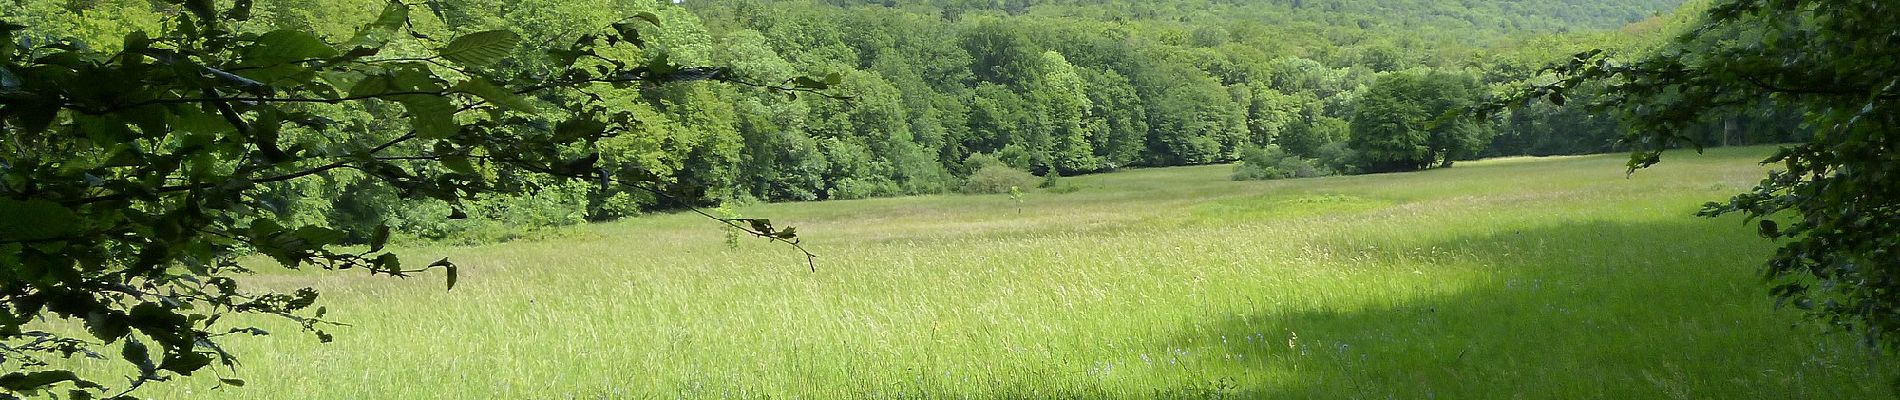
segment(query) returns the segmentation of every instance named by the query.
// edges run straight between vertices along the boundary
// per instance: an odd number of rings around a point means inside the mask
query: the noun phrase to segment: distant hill
[[[1117,0],[1105,1],[1083,0],[832,0],[820,2],[843,6],[870,4],[901,8],[926,7],[955,11],[992,10],[1019,14],[1038,9],[1061,9],[1065,15],[1087,14],[1086,10],[1112,10],[1125,12],[1109,17],[1176,19],[1207,16],[1255,19],[1265,22],[1286,22],[1278,20],[1322,19],[1335,21],[1341,17],[1364,20],[1366,27],[1466,27],[1495,32],[1525,31],[1552,32],[1614,28],[1673,10],[1683,4],[1683,0],[1276,0]]]

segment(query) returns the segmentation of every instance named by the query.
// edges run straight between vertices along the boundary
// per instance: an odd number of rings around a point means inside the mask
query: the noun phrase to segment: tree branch
[[[292,173],[251,180],[254,183],[264,183],[284,181],[303,177],[339,168],[349,167],[351,160],[342,160]],[[218,186],[220,184],[204,182],[192,184],[164,186],[154,190],[154,193],[165,193],[182,191],[206,189]],[[122,200],[132,196],[127,193],[116,193],[109,195],[88,197],[62,203],[68,205],[81,205],[105,201]],[[374,154],[400,143],[416,138],[416,133],[412,132],[368,150],[365,154]]]

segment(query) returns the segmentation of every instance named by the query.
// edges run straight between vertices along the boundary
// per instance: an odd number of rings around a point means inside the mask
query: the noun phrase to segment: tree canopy
[[[1780,241],[1783,247],[1767,261],[1764,276],[1776,284],[1770,292],[1780,300],[1890,350],[1900,346],[1900,301],[1891,296],[1900,286],[1900,174],[1900,159],[1895,150],[1896,129],[1900,129],[1900,74],[1900,24],[1887,1],[1796,1],[1724,0],[1709,6],[1705,17],[1660,50],[1627,58],[1600,49],[1581,53],[1554,67],[1555,82],[1527,87],[1490,106],[1498,107],[1538,97],[1561,105],[1576,91],[1603,85],[1594,95],[1594,108],[1623,115],[1632,128],[1622,141],[1635,149],[1629,164],[1631,171],[1661,162],[1663,149],[1709,145],[1707,138],[1694,136],[1699,124],[1739,113],[1761,117],[1798,116],[1812,132],[1763,162],[1777,167],[1754,190],[1703,207],[1703,216],[1739,214],[1758,227],[1762,236]]]
[[[409,5],[393,1],[345,40],[332,41],[311,32],[251,24],[251,2],[218,9],[201,2],[184,2],[182,12],[163,17],[164,31],[133,30],[111,46],[49,40],[16,23],[0,23],[0,208],[0,342],[0,361],[13,371],[0,377],[0,389],[27,394],[66,390],[66,398],[121,397],[146,382],[237,363],[218,343],[230,335],[267,335],[263,330],[222,320],[228,314],[258,314],[286,318],[327,342],[325,308],[316,306],[317,292],[308,288],[285,293],[245,289],[235,277],[248,269],[237,256],[261,254],[288,268],[317,268],[402,277],[439,269],[452,289],[458,268],[448,259],[418,264],[384,250],[394,228],[385,223],[359,230],[299,222],[280,213],[295,186],[350,170],[357,174],[350,191],[387,191],[397,200],[434,199],[450,206],[434,219],[465,219],[464,207],[491,194],[532,192],[523,176],[638,190],[654,196],[673,197],[667,182],[644,175],[659,165],[618,164],[601,156],[636,125],[659,117],[626,99],[643,93],[690,89],[693,81],[723,81],[785,95],[826,89],[839,79],[799,77],[785,86],[754,84],[723,68],[680,66],[663,53],[642,57],[651,48],[644,33],[663,24],[660,16],[646,10],[565,38],[569,42],[540,54],[522,52],[523,35],[505,28],[447,34],[420,29]],[[105,357],[110,352],[139,371],[123,387],[76,375],[45,358]],[[753,234],[789,242],[796,236],[763,220],[725,220]],[[44,319],[69,320],[85,327],[83,333],[47,328]],[[341,246],[354,235],[362,246]]]
[[[1439,71],[1412,71],[1386,75],[1379,78],[1357,102],[1351,120],[1352,135],[1349,145],[1360,152],[1364,168],[1376,172],[1417,170],[1438,166],[1449,166],[1455,160],[1473,159],[1490,138],[1481,126],[1467,119],[1441,118],[1464,110],[1478,102],[1482,88],[1471,77]]]

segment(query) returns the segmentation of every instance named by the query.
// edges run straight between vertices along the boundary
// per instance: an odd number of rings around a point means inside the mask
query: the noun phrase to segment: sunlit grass
[[[1070,194],[1030,193],[1020,206],[1005,196],[940,196],[742,207],[742,214],[797,226],[819,259],[815,274],[793,250],[750,239],[730,249],[713,223],[691,215],[667,215],[589,226],[563,239],[468,248],[405,249],[416,262],[449,255],[466,267],[458,287],[445,292],[439,275],[400,280],[344,274],[275,274],[250,278],[271,288],[318,287],[334,320],[350,323],[330,345],[267,321],[275,336],[233,340],[246,364],[232,375],[250,380],[247,387],[212,390],[209,376],[151,387],[144,395],[161,398],[303,399],[308,398],[1050,398],[1255,397],[1328,398],[1866,398],[1890,396],[1891,363],[1774,307],[1754,272],[1773,247],[1737,221],[1692,218],[1700,203],[1720,199],[1761,179],[1763,147],[1674,156],[1655,169],[1625,176],[1620,155],[1473,162],[1429,172],[1262,182],[1231,182],[1225,166],[1159,169],[1070,178],[1085,189]]]

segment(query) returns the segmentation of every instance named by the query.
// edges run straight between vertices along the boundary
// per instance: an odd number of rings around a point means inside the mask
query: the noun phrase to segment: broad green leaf
[[[212,24],[218,17],[215,11],[215,5],[213,0],[184,0],[183,4],[186,9],[208,24]]]
[[[141,59],[135,54],[142,52],[150,46],[150,39],[144,31],[134,31],[126,35],[123,41],[123,51],[127,56],[129,60],[134,60]]]
[[[425,0],[425,4],[438,19],[440,21],[447,25],[449,22],[444,11],[444,4],[439,0]]]
[[[203,70],[227,85],[250,93],[265,96],[273,94],[275,90],[265,83],[239,75],[230,73],[219,69],[207,67]]]
[[[646,11],[641,11],[634,14],[632,18],[642,19],[656,26],[660,26],[660,18],[654,13]]]
[[[649,61],[646,66],[649,76],[658,79],[663,79],[679,70],[679,66],[672,63],[670,57],[667,53],[661,53]]]
[[[211,357],[201,353],[190,351],[174,353],[168,354],[158,367],[161,369],[171,371],[178,374],[188,376],[212,362]]]
[[[373,96],[378,94],[391,92],[395,90],[392,79],[387,75],[372,75],[362,79],[351,86],[348,95],[351,97],[364,97]]]
[[[27,373],[23,372],[15,372],[0,376],[0,387],[14,392],[20,392],[38,389],[61,382],[72,381],[87,384],[91,383],[81,380],[74,372],[62,370],[53,370],[51,371],[40,371]]]
[[[379,14],[377,19],[366,25],[363,29],[390,30],[400,29],[408,21],[409,13],[409,7],[407,4],[397,0],[391,0]]]
[[[442,138],[455,134],[461,128],[454,120],[454,114],[458,111],[448,97],[438,94],[413,94],[396,96],[389,98],[402,104],[409,113],[412,127],[422,137],[428,139]],[[444,91],[442,82],[424,65],[412,64],[396,66],[389,80],[391,88],[399,92],[425,92],[430,93]]]
[[[148,347],[140,341],[133,337],[127,337],[127,342],[122,346],[121,358],[126,361],[133,364],[139,368],[142,373],[149,374],[157,369],[150,358]]]
[[[393,274],[400,272],[401,266],[401,262],[400,257],[392,253],[385,253],[372,260],[372,271],[385,272]],[[323,311],[321,308],[319,311]]]
[[[640,47],[644,48],[646,45],[642,35],[635,24],[631,23],[617,23],[612,25],[619,34],[619,38],[636,47]]]
[[[409,7],[400,1],[392,1],[388,3],[375,20],[359,28],[354,38],[349,41],[347,47],[355,49],[375,49],[386,45],[403,26],[407,23],[409,16]],[[353,50],[353,54],[358,52]]]
[[[154,333],[169,333],[179,327],[188,325],[186,317],[158,303],[146,302],[135,306],[131,309],[129,314],[131,326],[146,334],[154,339],[164,343],[165,341],[163,336],[154,335]]]
[[[115,312],[111,313],[98,312],[87,316],[86,325],[88,332],[105,343],[111,343],[130,333],[130,327],[123,315]]]
[[[409,113],[412,126],[420,137],[427,139],[437,139],[451,136],[460,130],[460,125],[454,121],[455,106],[445,97],[429,95],[404,95],[397,98],[398,102],[402,104]]]
[[[491,103],[514,111],[531,113],[535,111],[532,105],[524,98],[508,90],[495,85],[480,77],[472,77],[468,80],[460,83],[453,87],[455,91],[470,94],[481,98]]]
[[[426,269],[432,269],[437,267],[441,267],[445,268],[446,280],[447,289],[453,289],[458,279],[457,266],[447,258],[443,258],[430,264]]]
[[[38,199],[24,201],[0,198],[0,242],[45,240],[63,237],[80,230],[81,219],[71,210],[51,201]]]
[[[374,252],[381,251],[387,243],[391,235],[391,230],[390,226],[386,224],[382,224],[377,227],[372,234],[369,242],[370,252]]]
[[[232,7],[226,11],[226,18],[241,21],[247,20],[251,18],[251,14],[254,4],[254,0],[235,0]]]
[[[0,67],[0,92],[13,91],[20,89],[23,82],[20,77],[12,72],[11,70],[4,67]]]
[[[477,171],[467,156],[457,155],[441,156],[442,165],[452,171],[463,174],[472,175],[478,175]]]
[[[249,65],[265,66],[282,64],[302,60],[335,57],[340,53],[310,33],[296,30],[277,30],[260,35],[252,45],[244,49],[245,60]]]
[[[313,245],[320,246],[332,244],[336,243],[347,237],[347,233],[338,230],[316,226],[305,226],[296,230],[293,234],[298,237]]]
[[[519,35],[511,31],[503,29],[471,33],[455,39],[446,46],[439,50],[438,54],[444,59],[466,66],[485,66],[500,60],[508,55],[519,43],[521,39]]]

